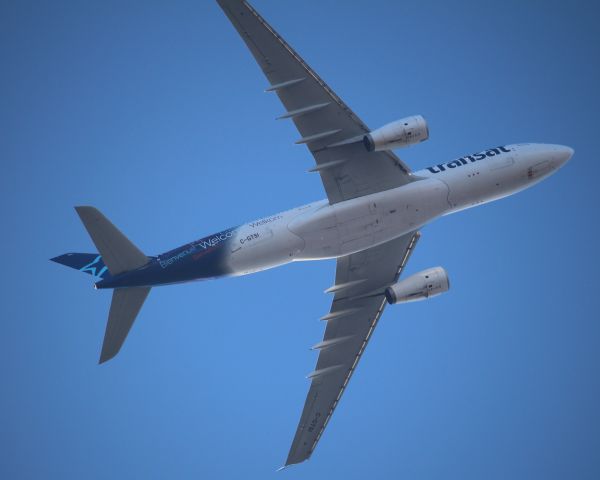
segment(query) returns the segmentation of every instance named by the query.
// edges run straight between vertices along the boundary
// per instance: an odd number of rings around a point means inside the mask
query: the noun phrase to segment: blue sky
[[[599,290],[597,152],[600,70],[598,11],[592,2],[527,1],[479,2],[306,1],[302,2],[255,0],[254,5],[349,105],[372,127],[418,112],[428,118],[431,140],[398,153],[414,170],[498,144],[526,141],[566,144],[576,149],[574,158],[559,173],[531,189],[495,203],[444,218],[427,227],[405,273],[443,264],[451,276],[452,291],[431,301],[388,308],[312,460],[278,474],[296,428],[316,356],[307,348],[320,340],[329,298],[321,292],[333,282],[334,261],[299,263],[247,277],[153,289],[120,356],[101,367],[97,363],[111,293],[93,291],[91,279],[47,260],[66,251],[94,251],[72,207],[83,203],[97,206],[145,252],[155,254],[215,231],[324,197],[318,176],[305,173],[314,162],[305,147],[292,145],[298,134],[291,123],[273,121],[283,111],[275,96],[262,93],[267,81],[215,2],[3,2],[0,6],[1,107],[0,112],[0,209],[3,235],[0,372],[4,384],[0,398],[0,478],[365,478],[598,478],[600,474],[600,329],[595,296]]]

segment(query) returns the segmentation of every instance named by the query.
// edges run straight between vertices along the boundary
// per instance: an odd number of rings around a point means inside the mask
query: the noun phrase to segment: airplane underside
[[[315,368],[308,376],[311,384],[285,465],[297,464],[310,458],[344,392],[386,305],[426,299],[448,291],[450,284],[444,268],[430,268],[399,280],[421,234],[419,229],[436,218],[510,195],[533,185],[561,168],[572,157],[573,149],[558,145],[521,143],[494,147],[413,172],[392,150],[415,145],[430,138],[427,123],[420,114],[402,118],[372,131],[245,0],[217,0],[255,59],[268,81],[267,91],[276,94],[286,110],[279,118],[291,120],[301,137],[295,142],[306,146],[316,162],[312,171],[319,175],[328,198],[212,234],[156,256],[146,256],[95,207],[75,207],[99,253],[66,253],[51,260],[94,276],[97,289],[112,289],[112,301],[99,363],[104,363],[118,354],[152,286],[248,274],[296,261],[336,259],[335,282],[326,292],[332,295],[331,309],[322,318],[325,324],[323,339],[311,348],[319,353]]]

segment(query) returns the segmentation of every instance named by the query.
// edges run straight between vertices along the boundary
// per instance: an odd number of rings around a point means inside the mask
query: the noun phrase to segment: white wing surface
[[[404,267],[420,235],[417,231],[378,246],[338,259],[337,263],[335,285],[329,290],[335,293],[330,313],[323,318],[327,323],[323,340],[312,348],[320,350],[315,370],[309,376],[311,384],[297,430],[285,466],[304,461],[310,457],[333,413],[360,359],[386,304],[384,293],[386,287],[396,282]]]
[[[362,142],[362,136],[370,130],[360,119],[254,9],[244,0],[217,0],[220,5],[246,44],[269,81],[268,91],[275,91],[285,108],[280,118],[292,119],[300,134],[297,144],[306,144],[316,161],[315,171],[319,172],[330,203],[335,203],[357,197],[401,186],[413,180],[408,168],[396,155],[389,151],[367,152]]]
[[[285,109],[279,118],[292,120],[300,134],[297,144],[306,144],[316,162],[314,170],[318,171],[331,204],[401,186],[415,180],[406,165],[390,151],[367,152],[361,138],[370,130],[359,118],[256,11],[245,0],[217,0],[253,55],[269,82],[268,90],[277,94]],[[302,462],[310,457],[337,405],[385,307],[384,289],[396,281],[405,265],[419,236],[417,231],[381,245],[337,260],[335,285],[329,290],[334,296],[331,312],[322,318],[327,322],[323,341],[314,346],[319,355],[315,371],[310,374],[311,385],[294,439],[285,465]]]

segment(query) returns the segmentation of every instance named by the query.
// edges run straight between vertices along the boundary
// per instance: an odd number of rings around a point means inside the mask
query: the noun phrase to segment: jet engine
[[[448,276],[444,268],[440,267],[436,267],[427,269],[413,275],[387,288],[385,294],[388,303],[392,304],[403,303],[425,299],[436,296],[449,290],[449,281]]]
[[[390,123],[363,136],[363,142],[368,152],[376,151],[389,150],[407,146],[425,141],[429,138],[429,132],[426,120],[421,115],[417,115],[398,120]]]

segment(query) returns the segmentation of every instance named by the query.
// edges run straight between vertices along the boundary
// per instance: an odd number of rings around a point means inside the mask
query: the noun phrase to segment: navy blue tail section
[[[96,208],[89,206],[79,206],[74,208],[96,247],[100,253],[68,253],[50,259],[55,262],[89,274],[97,278],[103,279],[99,283],[110,281],[113,277],[126,276],[153,261],[153,259],[146,256],[118,229]],[[110,310],[100,360],[101,364],[114,357],[120,350],[146,298],[151,290],[150,286],[134,286],[126,285],[133,288],[114,288]]]
[[[110,274],[100,255],[96,253],[67,253],[50,259],[55,262],[89,274],[95,277],[102,278],[108,278]]]

